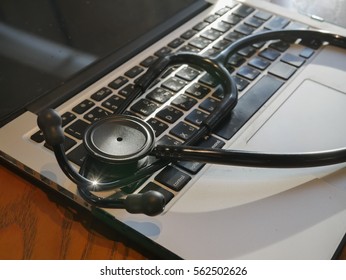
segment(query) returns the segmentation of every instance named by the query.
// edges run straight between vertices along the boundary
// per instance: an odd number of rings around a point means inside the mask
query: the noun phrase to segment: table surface
[[[95,218],[83,208],[76,205],[66,198],[47,188],[43,188],[21,176],[4,166],[0,164],[0,259],[86,259],[152,259],[156,257],[142,250],[126,237],[113,230]]]
[[[92,216],[84,209],[75,205],[69,200],[47,188],[41,188],[31,181],[26,179],[4,166],[0,164],[0,259],[125,259],[156,259],[156,256],[142,249],[139,245],[134,243],[125,236],[113,230]],[[301,9],[305,4],[314,10],[310,12],[322,16],[328,20],[333,21],[346,27],[345,16],[335,18],[336,13],[330,13],[330,7],[345,11],[339,7],[346,7],[346,0],[326,0],[322,1],[308,0],[297,1],[289,0],[266,0],[270,2],[276,3],[291,9]],[[346,260],[346,245],[339,258]]]

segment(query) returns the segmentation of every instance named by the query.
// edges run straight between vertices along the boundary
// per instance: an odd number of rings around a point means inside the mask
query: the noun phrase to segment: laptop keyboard
[[[138,65],[132,67],[108,84],[102,87],[68,111],[62,113],[62,123],[65,133],[65,147],[68,159],[80,167],[86,155],[86,151],[81,142],[85,129],[92,123],[104,117],[111,115],[126,99],[130,95],[133,88],[133,82],[145,73],[146,69],[160,57],[172,52],[181,51],[186,51],[210,54],[217,53],[235,41],[245,36],[265,29],[270,30],[300,28],[308,28],[308,26],[239,3],[233,2],[200,22],[145,59]],[[180,145],[190,138],[202,122],[222,99],[223,95],[217,86],[217,82],[208,74],[188,66],[182,66],[168,70],[145,95],[130,106],[126,113],[137,116],[147,121],[153,128],[159,144]],[[316,47],[313,42],[304,42],[299,51],[290,52],[291,43],[282,41],[270,43],[262,43],[249,46],[241,50],[230,58],[227,64],[227,68],[234,77],[240,96],[237,106],[223,124],[212,135],[197,144],[204,147],[222,148],[257,111],[263,104],[269,100],[286,81],[292,77],[295,73],[313,54]],[[148,190],[156,190],[162,193],[168,203],[206,164],[182,161],[168,166],[156,175],[140,192],[144,192]],[[30,136],[32,140],[38,143],[44,143],[43,134],[39,131]]]

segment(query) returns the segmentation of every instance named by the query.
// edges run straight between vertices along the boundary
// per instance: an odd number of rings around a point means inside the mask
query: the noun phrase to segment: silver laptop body
[[[180,165],[173,165],[175,169],[189,176],[189,180],[181,190],[173,190],[158,180],[157,174],[153,174],[136,192],[151,182],[175,195],[162,214],[154,217],[137,214],[130,214],[123,210],[93,208],[79,196],[75,185],[69,181],[60,169],[51,150],[30,138],[39,130],[36,123],[37,115],[28,111],[0,128],[0,155],[2,159],[27,173],[86,208],[95,215],[116,229],[124,232],[161,257],[191,259],[329,259],[333,257],[344,237],[346,230],[346,170],[344,164],[326,167],[291,169],[274,169],[237,167],[218,165],[205,165],[196,174],[190,173]],[[292,44],[285,50],[255,77],[244,77],[237,72],[244,65],[254,68],[249,62],[269,45],[255,50],[242,66],[236,67],[233,73],[249,83],[240,93],[240,97],[257,89],[255,85],[265,77],[283,82],[270,99],[229,139],[214,134],[215,144],[223,142],[223,148],[283,153],[313,151],[344,147],[346,143],[346,133],[344,125],[346,118],[346,50],[323,45],[317,49],[308,48],[312,51],[287,79],[276,76],[276,67],[287,53],[300,57],[307,47],[301,44]],[[227,34],[242,25],[253,28],[255,32],[270,24],[275,19],[288,19],[283,28],[312,28],[326,30],[346,36],[346,29],[324,22],[318,21],[267,2],[257,1],[226,1],[209,1],[212,5],[184,24],[119,67],[113,70],[69,100],[56,108],[61,115],[68,112],[103,87],[107,87],[110,83],[146,58],[169,44],[188,30],[196,30],[195,34],[183,43],[187,45],[198,37],[207,30],[218,26],[243,4],[254,9],[238,23],[220,35],[200,52],[203,53],[222,41]],[[194,126],[184,118],[195,109],[208,114],[208,108],[199,108],[200,100],[196,99],[199,103],[190,108],[173,124],[161,119],[169,127],[158,139],[170,131],[179,121]],[[218,16],[201,31],[193,28],[212,15]],[[172,100],[184,92],[190,84],[159,106],[176,106],[171,104]],[[147,120],[156,117],[161,107],[147,116],[142,116],[140,112],[132,112]],[[213,87],[202,85],[210,89],[206,97],[218,101]],[[262,22],[258,28],[250,25],[249,16]],[[169,78],[177,75],[180,67],[154,87],[159,87]],[[198,82],[204,74],[200,72],[193,82]],[[85,112],[75,118],[85,121]],[[169,135],[171,139],[181,141],[177,135]],[[102,107],[104,100],[92,102]],[[119,90],[111,89],[112,94],[118,94]],[[80,139],[70,136],[79,144]]]

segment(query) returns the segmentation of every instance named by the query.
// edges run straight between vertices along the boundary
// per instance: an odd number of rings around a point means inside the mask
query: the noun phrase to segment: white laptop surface
[[[189,179],[180,190],[173,190],[155,174],[140,187],[138,192],[150,182],[174,195],[162,215],[153,217],[137,214],[129,214],[125,210],[95,209],[85,202],[78,194],[76,186],[68,180],[59,167],[52,152],[44,146],[44,142],[35,141],[37,112],[45,106],[46,99],[39,99],[24,112],[6,119],[0,130],[0,155],[3,160],[21,169],[90,210],[91,214],[95,215],[117,229],[123,231],[161,257],[192,259],[332,259],[343,240],[346,230],[346,173],[345,164],[325,167],[293,169],[274,169],[205,165],[197,173],[184,165],[175,163],[172,168]],[[239,54],[241,60],[240,65],[233,65],[233,74],[239,78],[240,98],[259,90],[259,84],[269,88],[274,93],[235,134],[230,136],[229,128],[220,128],[213,136],[216,145],[223,143],[223,148],[231,148],[279,153],[315,151],[344,147],[346,143],[344,124],[346,120],[346,51],[336,47],[322,46],[317,49],[301,44],[291,44],[287,50],[272,46],[253,47],[252,54]],[[206,1],[211,4],[201,10],[195,2],[194,7],[202,11],[137,54],[112,69],[110,64],[96,64],[87,67],[98,79],[64,102],[54,100],[55,109],[61,114],[72,113],[77,117],[64,127],[67,134],[75,143],[66,153],[70,153],[82,142],[67,128],[77,120],[89,123],[94,106],[79,115],[74,109],[87,99],[111,114],[110,96],[124,97],[123,89],[138,77],[130,75],[127,71],[138,65],[145,70],[142,62],[164,48],[174,51],[186,46],[195,50],[200,42],[196,38],[208,39],[209,44],[200,50],[201,54],[212,48],[217,49],[231,37],[230,33],[255,32],[282,24],[281,28],[312,28],[328,30],[346,36],[346,29],[324,22],[320,22],[269,3],[260,1]],[[196,110],[206,115],[210,105],[201,106],[202,101],[216,102],[220,101],[214,87],[202,81],[204,73],[200,73],[191,83],[198,83],[209,90],[203,100],[186,92],[190,83],[162,104],[149,97],[145,98],[151,102],[183,111],[183,115],[173,124],[158,115],[161,107],[148,115],[134,106],[130,111],[146,120],[154,118],[167,126],[167,130],[158,136],[159,141],[167,134],[174,141],[182,141],[180,136],[170,132],[180,121],[194,128],[193,122],[187,116]],[[65,47],[65,53],[70,53],[74,65],[80,69],[96,58],[91,54]],[[299,58],[300,65],[289,65],[293,75],[282,77],[277,68],[280,63],[287,63],[286,53]],[[14,41],[29,35],[23,31],[11,29],[2,23],[0,30],[10,44],[10,34],[14,34]],[[187,110],[174,101],[182,93],[198,102]],[[111,91],[110,95],[99,101],[90,97],[104,87]],[[117,90],[109,85],[121,76],[129,81]],[[269,63],[265,69],[259,69],[253,60],[256,56]],[[43,44],[43,38],[35,37],[30,46],[34,49]],[[177,77],[182,80],[179,67],[166,78]],[[0,46],[0,55],[9,56],[10,50]],[[171,41],[179,37],[182,45],[173,46]],[[240,20],[234,27],[231,22],[233,14]],[[269,48],[276,58],[269,57],[263,51]],[[169,90],[162,80],[153,89],[159,87]],[[255,70],[255,77],[246,72],[250,68]],[[14,113],[19,108],[11,108],[6,114]],[[40,71],[50,72],[52,65]],[[5,100],[5,93],[1,92],[1,99]]]

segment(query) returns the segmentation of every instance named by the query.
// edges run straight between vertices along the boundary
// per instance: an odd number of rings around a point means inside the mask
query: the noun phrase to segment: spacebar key
[[[285,82],[279,80],[271,76],[267,75],[264,76],[251,88],[238,100],[238,103],[229,116],[225,118],[221,126],[217,128],[215,134],[223,138],[228,140],[254,115]]]

